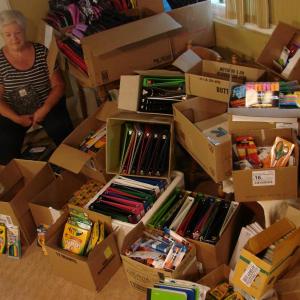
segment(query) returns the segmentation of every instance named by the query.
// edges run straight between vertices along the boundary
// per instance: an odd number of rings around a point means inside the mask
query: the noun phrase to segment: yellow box
[[[265,294],[265,292],[272,288],[278,278],[290,265],[293,261],[293,252],[300,243],[300,228],[296,229],[296,226],[291,221],[285,218],[275,223],[265,230],[252,238],[248,241],[245,247],[241,252],[232,278],[232,282],[235,288],[237,288],[250,295],[255,299],[258,299]],[[286,239],[274,247],[272,262],[269,263],[261,259],[258,255],[263,251],[280,239],[288,233],[290,233]]]

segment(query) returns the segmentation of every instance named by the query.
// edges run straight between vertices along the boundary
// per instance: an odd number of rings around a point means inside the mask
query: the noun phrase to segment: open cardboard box
[[[166,116],[162,116],[146,115],[127,112],[123,112],[111,117],[107,119],[107,134],[106,157],[106,172],[110,174],[117,174],[129,176],[139,176],[141,175],[129,174],[124,174],[120,172],[120,159],[122,143],[122,125],[127,122],[135,122],[149,124],[161,125],[169,128],[170,132],[169,152],[168,159],[168,164],[166,172],[160,176],[153,175],[149,176],[143,175],[146,177],[170,178],[173,167],[173,157],[174,147],[173,142],[174,136],[173,122],[173,118]]]
[[[233,275],[232,280],[234,286],[250,295],[255,299],[258,299],[265,294],[265,292],[272,288],[278,278],[291,264],[295,258],[293,255],[294,251],[300,244],[300,228],[296,229],[295,225],[289,219],[283,218],[249,240],[246,245],[242,250]],[[291,234],[274,247],[272,262],[267,262],[261,258],[260,253],[271,245],[275,243],[288,233]]]
[[[107,117],[117,112],[117,103],[114,101],[107,101],[91,116],[85,120],[70,133],[54,152],[48,161],[76,174],[80,173],[80,172],[98,181],[105,183],[109,177],[105,173],[105,147],[101,148],[97,153],[87,153],[80,150],[79,146],[84,139],[92,130],[96,130],[105,126]]]
[[[170,278],[174,278],[192,280],[198,277],[199,273],[196,264],[196,252],[194,247],[192,244],[190,251],[186,254],[184,258],[177,268],[173,271],[169,271],[160,269],[156,269],[136,261],[131,258],[126,256],[125,253],[129,246],[133,244],[138,238],[142,236],[146,228],[143,223],[140,222],[133,230],[129,232],[127,236],[125,237],[121,252],[121,256],[125,273],[130,284],[133,288],[137,290],[142,292],[146,292],[147,288],[153,287],[154,284],[159,282],[162,276]]]
[[[231,271],[229,266],[225,264],[222,264],[201,278],[198,282],[198,283],[209,287],[212,289],[218,285],[220,283],[225,281],[229,282],[229,278],[230,272]]]
[[[215,46],[215,38],[211,5],[210,1],[202,1],[197,3],[184,6],[180,8],[170,10],[167,13],[179,23],[183,27],[178,30],[168,33],[171,41],[173,52],[176,57],[187,49],[187,44],[192,43],[199,46],[210,47]],[[147,9],[156,13],[164,12],[164,5],[163,0],[138,0],[138,6],[143,9]]]
[[[46,237],[46,247],[50,261],[56,274],[83,287],[94,291],[98,291],[102,289],[121,265],[121,262],[111,224],[110,218],[99,214],[95,214],[92,212],[87,212],[88,216],[93,222],[97,221],[104,222],[105,226],[106,237],[104,241],[99,244],[97,244],[87,257],[74,254],[61,248],[61,241],[64,227],[68,217],[67,213],[63,215],[51,226],[51,230]]]
[[[181,72],[164,70],[150,70],[146,71],[135,71],[140,75],[122,75],[120,79],[120,86],[118,102],[118,108],[121,110],[131,111],[135,112],[139,112],[139,102],[142,96],[142,88],[143,80],[144,76],[160,76],[175,77],[182,76],[183,79],[185,77]],[[147,113],[146,111],[141,113]],[[149,114],[154,114],[153,112]],[[165,115],[164,113],[160,115]]]
[[[44,162],[14,159],[0,171],[0,182],[1,186],[0,201],[0,220],[6,224],[19,226],[21,234],[21,241],[23,246],[28,246],[33,242],[36,236],[36,227],[31,214],[29,206],[29,203],[32,198],[42,190],[53,180],[54,176],[52,172],[50,172],[49,166]]]
[[[300,75],[300,60],[295,64],[288,76],[284,75],[286,73],[279,73],[274,67],[273,60],[278,60],[283,49],[283,47],[287,46],[293,39],[296,35],[300,35],[300,30],[290,25],[280,22],[277,25],[270,38],[259,57],[255,60],[261,65],[277,75],[282,78],[288,80],[298,80]]]
[[[81,174],[74,174],[70,172],[66,171],[60,175],[54,178],[52,182],[47,186],[30,201],[29,204],[32,215],[36,225],[37,226],[41,225],[41,224],[50,226],[55,223],[58,218],[67,210],[67,204],[70,199],[75,192],[80,189],[81,186],[87,182],[89,178]]]
[[[227,178],[231,175],[232,165],[231,144],[231,140],[230,136],[227,132],[227,116],[223,114],[226,112],[227,104],[198,97],[174,104],[173,106],[176,134],[176,138],[179,142],[201,166],[213,179],[215,182],[219,182]]]
[[[137,69],[147,69],[156,67],[171,62],[173,58],[171,43],[167,33],[183,27],[171,17],[165,13],[161,13],[135,21],[84,37],[81,41],[84,56],[84,60],[87,66],[88,74],[86,74],[82,71],[71,73],[81,81],[85,82],[89,87],[94,87],[108,83],[119,79],[120,75],[130,73]]]
[[[186,94],[191,95],[198,96],[227,103],[229,102],[230,90],[233,85],[237,85],[243,83],[244,80],[251,81],[256,81],[265,74],[265,70],[257,68],[253,66],[243,65],[237,65],[224,62],[201,59],[197,54],[191,50],[188,50],[179,57],[173,62],[174,66],[185,72],[186,86]]]
[[[299,150],[296,137],[292,129],[266,129],[258,130],[242,129],[232,131],[232,140],[234,141],[236,137],[245,135],[254,137],[255,146],[272,146],[277,136],[281,137],[294,143],[295,147],[293,152],[295,157],[296,164],[293,166],[289,166],[278,168],[266,168],[247,170],[234,170],[232,171],[235,200],[239,202],[270,200],[292,199],[297,198],[298,190],[298,176]]]

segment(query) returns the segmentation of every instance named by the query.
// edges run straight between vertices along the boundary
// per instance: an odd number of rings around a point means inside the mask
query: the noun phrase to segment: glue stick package
[[[6,249],[6,228],[5,224],[1,223],[0,224],[0,254],[5,253]]]
[[[273,167],[285,167],[287,164],[291,155],[295,145],[292,143],[282,138],[278,137],[277,136],[271,150],[271,162],[270,166]]]

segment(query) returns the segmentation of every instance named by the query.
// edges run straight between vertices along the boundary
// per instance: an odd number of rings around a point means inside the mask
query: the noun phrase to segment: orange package
[[[295,146],[294,144],[282,138],[278,137],[277,136],[271,150],[271,162],[270,166],[273,167],[285,167],[288,163],[290,157]]]

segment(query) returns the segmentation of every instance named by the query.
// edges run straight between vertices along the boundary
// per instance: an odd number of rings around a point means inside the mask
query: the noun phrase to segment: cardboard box
[[[187,45],[191,42],[196,45],[208,47],[215,46],[215,38],[212,11],[210,1],[201,1],[201,2],[184,6],[180,8],[169,10],[168,14],[183,27],[174,32],[170,32],[169,35],[172,45],[173,53],[176,57],[187,49]],[[164,11],[164,5],[163,0],[138,0],[138,6],[143,9],[148,9],[153,12],[159,13]]]
[[[227,103],[229,102],[231,86],[240,84],[245,78],[249,81],[257,81],[264,74],[264,70],[250,66],[242,65],[236,65],[223,62],[198,59],[196,54],[192,50],[188,50],[173,62],[173,65],[185,72],[186,84],[186,94],[191,95],[198,96]]]
[[[228,281],[229,282],[230,269],[228,265],[224,264],[223,264],[219,266],[218,267],[207,274],[198,281],[198,283],[209,287],[212,289],[217,286],[220,282]]]
[[[67,203],[71,198],[74,192],[80,189],[80,188],[88,179],[87,177],[81,174],[74,174],[70,172],[65,171],[59,176],[53,179],[41,192],[34,196],[29,203],[30,208],[33,218],[37,227],[42,224],[50,226],[55,223],[58,218],[67,210]]]
[[[240,258],[238,261],[233,275],[232,282],[234,286],[238,288],[257,299],[259,299],[267,291],[272,288],[278,277],[288,268],[292,261],[294,250],[300,245],[300,229],[293,230],[295,229],[295,225],[290,221],[288,219],[284,218],[269,227],[249,240],[245,247],[241,252]],[[274,246],[272,262],[267,262],[262,259],[259,254],[284,236],[289,233],[291,234],[279,244]]]
[[[107,117],[117,112],[117,103],[113,101],[106,101],[95,113],[95,114],[85,120],[71,132],[57,148],[49,159],[50,162],[76,174],[81,173],[101,182],[105,183],[109,177],[105,173],[105,147],[100,149],[97,153],[93,154],[87,153],[79,150],[79,145],[92,130],[96,130],[104,126],[105,126]]]
[[[149,177],[170,178],[173,167],[173,155],[174,147],[173,142],[174,138],[173,127],[173,120],[171,117],[163,116],[159,116],[138,114],[127,112],[123,112],[107,119],[107,130],[106,161],[106,172],[110,174],[119,174],[129,176],[139,176],[137,175],[120,173],[120,160],[122,137],[122,125],[126,122],[137,122],[151,124],[160,124],[166,126],[170,128],[170,141],[169,145],[168,166],[166,173],[159,176],[146,176]]]
[[[49,184],[53,179],[53,173],[49,172],[49,166],[44,162],[14,159],[0,171],[0,181],[1,185],[0,202],[0,218],[2,222],[19,226],[21,234],[21,241],[23,245],[30,245],[34,240],[36,236],[36,228],[29,207],[29,201]]]
[[[138,75],[122,75],[120,81],[120,85],[118,103],[118,108],[121,110],[131,111],[135,112],[139,112],[139,102],[142,96],[142,88],[143,80],[144,76],[166,76],[171,77],[176,76],[182,76],[183,79],[185,75],[180,72],[164,70],[149,70],[147,71],[137,71]],[[166,115],[165,113],[160,115]],[[143,112],[144,114],[147,112]],[[152,114],[154,113],[149,113]]]
[[[172,171],[170,182],[166,188],[159,196],[152,206],[145,214],[140,221],[146,224],[151,217],[165,200],[166,200],[176,187],[184,188],[184,173],[177,171]],[[129,223],[121,221],[116,219],[112,219],[112,225],[116,235],[117,243],[120,250],[123,244],[124,239],[129,232],[137,225],[135,224]],[[94,198],[90,200],[84,208],[88,209],[89,205],[95,201],[99,196],[101,194],[111,185],[112,180],[105,185],[95,196]]]
[[[219,141],[209,140],[208,136],[215,136],[210,132],[212,127],[216,128],[221,127],[225,130],[227,130],[227,122],[226,115],[221,115],[226,112],[227,104],[198,97],[179,103],[173,105],[175,125],[176,137],[179,142],[201,166],[213,179],[215,182],[219,182],[227,178],[231,175],[232,165],[232,155],[230,135],[224,132],[224,134]],[[200,125],[201,130],[196,124]]]
[[[218,267],[223,264],[228,264],[233,250],[240,231],[244,223],[248,216],[245,214],[245,210],[238,207],[236,211],[232,217],[230,221],[219,240],[215,245],[191,239],[188,239],[196,248],[197,261],[201,263],[205,274],[209,273]]]
[[[88,216],[93,222],[97,221],[104,222],[105,226],[105,231],[107,235],[104,241],[99,244],[91,251],[87,257],[74,254],[61,248],[61,243],[62,235],[67,218],[67,214],[62,215],[51,228],[52,236],[47,238],[46,243],[46,247],[50,261],[56,274],[85,288],[98,291],[102,289],[116,271],[117,271],[121,264],[120,258],[114,236],[111,225],[111,221],[110,218],[97,214],[91,212],[87,212]]]
[[[291,72],[288,76],[284,76],[283,74],[278,72],[274,67],[273,60],[278,60],[283,49],[283,47],[287,46],[293,39],[295,35],[300,34],[300,30],[294,27],[284,23],[280,22],[277,25],[270,38],[259,57],[257,59],[257,63],[258,63],[274,73],[278,76],[288,80],[298,80],[300,75],[300,60],[297,62]]]
[[[153,287],[154,284],[159,282],[161,276],[169,277],[170,278],[187,279],[189,280],[197,278],[198,274],[198,270],[196,264],[196,257],[195,248],[192,246],[191,250],[187,253],[182,261],[178,267],[173,271],[168,271],[160,269],[156,269],[136,261],[128,257],[124,254],[127,248],[132,244],[140,237],[142,236],[145,226],[140,222],[125,238],[123,246],[121,252],[121,256],[123,264],[124,269],[128,280],[131,286],[135,289],[142,292],[146,292],[147,288]]]
[[[296,137],[292,129],[264,129],[260,130],[241,129],[233,131],[232,134],[233,142],[237,136],[247,135],[254,137],[254,139],[256,146],[272,146],[277,136],[279,136],[292,142],[295,144],[294,153],[296,160],[296,165],[278,168],[265,168],[249,170],[234,170],[232,171],[235,200],[239,202],[270,200],[275,200],[292,199],[297,198],[298,190],[297,192],[298,182],[298,163],[299,151]]]
[[[91,87],[102,85],[119,79],[120,75],[130,73],[137,69],[147,69],[156,67],[171,62],[173,59],[172,49],[169,37],[167,35],[168,32],[181,28],[181,25],[177,23],[174,19],[165,13],[161,13],[103,31],[84,37],[81,41],[84,56],[84,60],[87,66],[88,71],[87,75],[82,72],[82,76],[77,79],[82,80]],[[76,72],[72,75],[77,76],[79,72]]]

